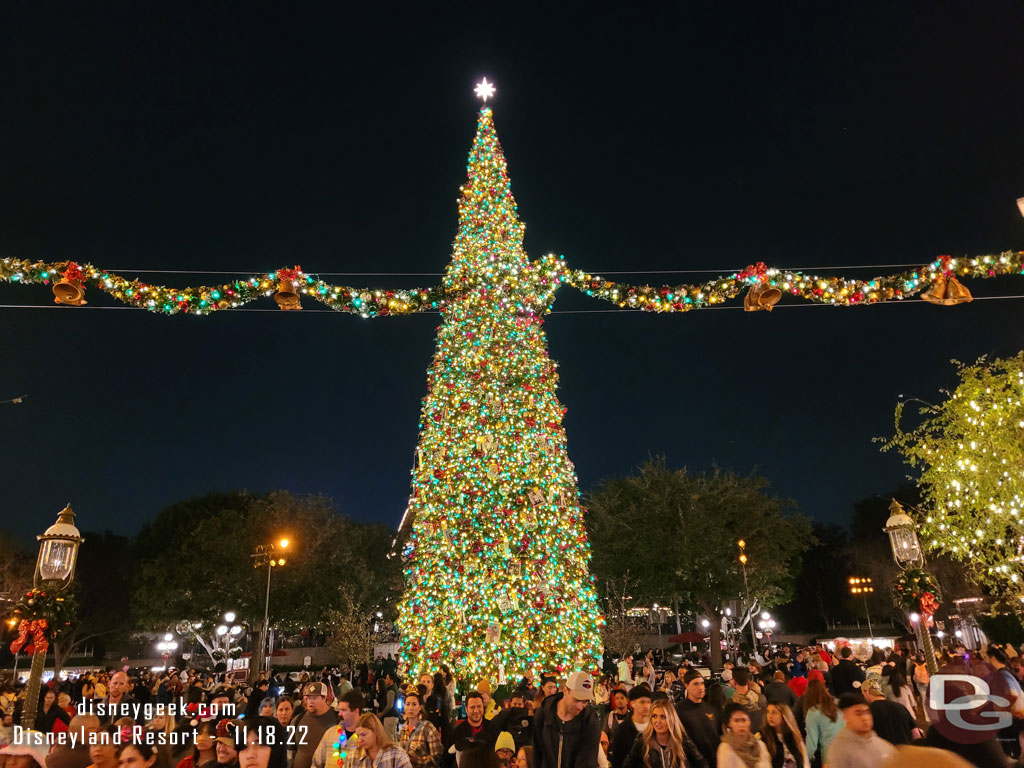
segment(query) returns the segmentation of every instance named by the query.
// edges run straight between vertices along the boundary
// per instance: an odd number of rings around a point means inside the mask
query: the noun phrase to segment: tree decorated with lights
[[[603,622],[588,569],[589,551],[572,463],[568,460],[554,363],[548,358],[542,325],[559,287],[565,285],[623,308],[675,314],[719,305],[742,296],[746,311],[770,310],[784,297],[843,307],[874,304],[914,297],[945,306],[969,302],[972,296],[957,278],[1024,274],[1024,251],[955,259],[945,256],[917,268],[864,280],[772,268],[761,262],[699,284],[651,286],[615,282],[569,266],[552,253],[530,262],[523,249],[524,226],[519,220],[490,108],[481,109],[459,206],[459,227],[451,261],[441,285],[397,291],[332,285],[295,265],[217,285],[176,288],[128,278],[92,264],[0,258],[0,281],[22,285],[51,284],[56,304],[84,307],[87,289],[95,289],[124,304],[159,314],[208,315],[272,296],[281,310],[302,310],[304,298],[364,318],[439,311],[443,318],[423,404],[411,497],[399,531],[406,541],[406,589],[399,615],[404,661],[415,672],[446,663],[461,677],[509,678],[527,671],[563,670],[595,664],[600,654],[599,629]],[[476,90],[485,102],[495,91],[485,79]]]
[[[919,481],[928,512],[919,514],[924,546],[948,554],[968,565],[977,579],[996,594],[1018,597],[1024,587],[1024,351],[1011,358],[989,361],[982,359],[972,365],[958,364],[959,384],[946,400],[937,405],[924,404],[919,410],[923,420],[914,429],[901,428],[906,402],[896,408],[896,434],[884,447],[898,449],[910,465],[921,469]]]

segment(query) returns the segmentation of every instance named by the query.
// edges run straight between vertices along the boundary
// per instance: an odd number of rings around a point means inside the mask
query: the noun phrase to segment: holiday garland
[[[817,275],[768,267],[761,261],[745,269],[698,284],[665,285],[658,287],[614,282],[581,270],[570,269],[561,257],[550,255],[526,265],[521,276],[504,278],[510,283],[531,283],[540,289],[532,302],[504,302],[504,310],[515,313],[550,311],[550,297],[561,282],[620,307],[659,312],[683,312],[721,304],[738,297],[744,290],[776,289],[783,294],[814,302],[844,307],[906,299],[934,285],[963,276],[978,278],[1024,274],[1024,252],[1011,252],[960,259],[943,256],[918,268],[865,280]],[[30,261],[6,258],[0,260],[0,281],[23,284],[47,284],[70,281],[99,290],[128,305],[167,315],[182,313],[204,315],[241,306],[274,294],[284,285],[336,311],[369,317],[443,311],[465,294],[478,293],[484,298],[511,293],[515,285],[484,286],[473,280],[450,274],[440,286],[402,290],[357,288],[330,284],[296,267],[280,269],[218,285],[175,288],[130,279],[87,263]]]
[[[929,573],[918,567],[901,572],[898,576],[893,587],[893,599],[896,606],[908,613],[919,612],[928,618],[935,613],[938,608],[941,597],[941,590],[938,583]]]
[[[19,635],[10,645],[10,649],[14,654],[24,649],[27,654],[47,652],[49,645],[70,622],[75,612],[75,602],[72,597],[63,595],[53,590],[34,588],[23,595],[14,608],[13,617],[20,619],[17,629]]]

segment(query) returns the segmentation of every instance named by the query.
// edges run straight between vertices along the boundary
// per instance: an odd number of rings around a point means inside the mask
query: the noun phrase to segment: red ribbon
[[[31,620],[23,619],[20,623],[18,629],[19,635],[17,639],[10,644],[10,649],[12,653],[16,653],[20,651],[27,641],[30,634],[32,637],[32,644],[34,652],[45,654],[48,648],[48,642],[45,636],[45,631],[48,624],[46,619]]]
[[[759,282],[763,282],[767,274],[767,265],[763,262],[757,262],[756,264],[748,265],[738,276],[741,280],[750,277],[756,277]]]
[[[943,274],[947,278],[951,276],[952,272],[949,266],[949,263],[951,259],[951,255],[940,255],[938,258]]]
[[[78,264],[74,262],[70,262],[62,274],[65,279],[71,281],[80,281],[84,280],[85,274],[84,272]]]
[[[297,265],[292,269],[281,269],[276,272],[280,280],[292,282],[298,282],[301,274],[301,267]]]
[[[922,614],[924,616],[927,626],[931,626],[933,622],[932,617],[939,607],[939,602],[934,594],[930,592],[926,592],[921,595],[919,602]]]

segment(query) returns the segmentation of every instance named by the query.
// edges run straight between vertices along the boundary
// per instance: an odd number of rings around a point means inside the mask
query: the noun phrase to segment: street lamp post
[[[250,678],[254,679],[265,665],[269,676],[271,661],[269,655],[266,655],[266,648],[269,618],[269,597],[273,567],[285,566],[286,560],[282,553],[288,549],[291,543],[288,538],[282,538],[276,543],[258,546],[251,556],[254,568],[267,567],[267,576],[265,598],[265,611],[260,636],[260,643],[258,651],[258,662],[250,672]],[[254,662],[257,658],[257,654],[253,654]]]
[[[749,615],[748,622],[749,620],[752,640],[752,653],[756,654],[758,647],[752,612],[752,605],[750,599],[746,568],[746,564],[748,559],[745,550],[746,544],[745,540],[741,539],[737,542],[740,552],[739,559],[742,569],[746,601],[747,603],[747,611]]]
[[[168,658],[178,647],[178,643],[174,641],[174,637],[172,633],[165,633],[163,640],[157,643],[156,648],[161,652],[164,666],[166,670]]]
[[[916,526],[897,501],[893,500],[890,509],[891,514],[883,530],[888,534],[895,562],[902,571],[912,567],[924,569],[925,560],[916,531]],[[932,676],[938,672],[933,645],[927,623],[927,616],[921,617],[920,634],[925,653],[927,669]],[[912,614],[911,622],[916,624],[913,618]]]
[[[850,589],[850,593],[854,595],[859,595],[863,598],[869,634],[873,640],[873,634],[867,597],[867,595],[874,592],[871,578],[857,577],[852,577],[849,579]]]
[[[74,579],[78,551],[83,539],[74,522],[74,513],[69,503],[59,514],[56,522],[37,538],[41,542],[34,577],[34,588],[59,593],[65,591]],[[30,729],[34,726],[46,656],[47,643],[35,643],[23,714],[21,720],[21,728]],[[19,625],[19,633],[23,629],[30,634],[45,631],[46,627],[39,628],[39,619],[33,621],[23,618]],[[58,631],[54,626],[50,631]]]

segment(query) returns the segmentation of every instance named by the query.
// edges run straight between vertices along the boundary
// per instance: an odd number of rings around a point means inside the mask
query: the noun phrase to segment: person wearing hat
[[[581,671],[569,676],[561,692],[546,698],[534,717],[534,768],[596,768],[601,728],[596,710],[590,705],[594,698],[594,679],[588,674]]]
[[[41,732],[30,730],[23,733],[17,744],[13,743],[7,745],[0,749],[0,754],[3,758],[4,768],[46,768],[46,761],[47,747],[45,741],[45,736]]]
[[[893,745],[878,736],[873,729],[872,711],[868,702],[860,693],[846,693],[841,696],[838,705],[845,723],[844,727],[833,740],[828,753],[828,768],[876,768],[897,754]]]
[[[610,743],[610,763],[613,768],[622,768],[629,754],[638,735],[645,731],[649,723],[649,717],[652,701],[652,693],[646,684],[641,683],[630,690],[628,696],[632,716],[617,727]]]
[[[698,670],[690,668],[683,676],[684,697],[676,702],[677,715],[686,732],[711,768],[715,767],[718,746],[720,741],[720,733],[716,709],[706,701],[706,684],[703,676]]]
[[[300,733],[300,727],[306,727],[304,739],[300,740],[294,755],[293,768],[311,768],[314,755],[325,733],[339,722],[335,711],[331,709],[328,703],[329,688],[324,682],[309,682],[302,689],[304,711],[292,719],[292,724],[296,733]]]
[[[904,705],[887,699],[883,692],[881,681],[877,679],[869,679],[863,686],[863,694],[870,707],[875,732],[883,739],[894,745],[910,744],[920,732],[914,719]]]
[[[499,734],[495,743],[494,750],[501,764],[502,768],[509,768],[510,762],[516,753],[515,746],[515,742],[511,734],[507,731],[503,731]]]

